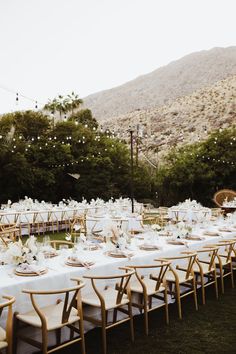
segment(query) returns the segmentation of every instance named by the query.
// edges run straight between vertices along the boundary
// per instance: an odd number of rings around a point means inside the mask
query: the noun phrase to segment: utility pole
[[[131,166],[131,172],[130,189],[131,201],[132,213],[134,213],[134,167],[133,144],[133,136],[134,130],[130,128],[129,130],[130,136],[130,148]]]

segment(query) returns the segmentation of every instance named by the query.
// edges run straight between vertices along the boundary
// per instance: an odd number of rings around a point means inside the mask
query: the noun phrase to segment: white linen
[[[153,264],[156,258],[176,256],[181,252],[187,250],[197,250],[210,243],[216,243],[222,238],[229,238],[236,237],[236,229],[231,227],[232,232],[220,231],[218,230],[227,224],[220,220],[219,224],[214,224],[196,225],[194,233],[205,238],[202,240],[186,241],[186,245],[171,245],[167,243],[168,238],[159,236],[158,233],[146,233],[144,236],[145,240],[134,238],[129,247],[129,252],[133,253],[133,257],[129,259],[125,258],[113,258],[105,255],[105,248],[94,251],[88,251],[78,250],[78,256],[84,261],[96,263],[88,269],[83,267],[73,267],[65,265],[65,260],[72,251],[64,249],[58,257],[45,260],[45,265],[48,269],[47,273],[41,276],[31,277],[18,276],[14,274],[14,266],[10,265],[6,265],[0,266],[0,295],[11,295],[16,297],[16,302],[14,305],[14,311],[26,312],[32,309],[31,302],[28,295],[22,293],[22,289],[40,289],[45,290],[66,288],[76,284],[70,279],[74,277],[82,277],[89,272],[94,275],[112,275],[119,272],[118,267],[133,264]],[[60,296],[56,296],[38,297],[38,303],[42,306],[46,306],[54,303]],[[144,242],[153,243],[161,249],[152,251],[143,251],[137,247]],[[86,285],[82,291],[83,297],[91,292],[91,286],[89,281],[85,281]],[[220,237],[213,237],[204,235],[204,230],[216,231],[220,233]],[[24,345],[18,353],[32,353],[32,348]],[[7,313],[3,313],[0,325],[4,326]],[[101,287],[112,284],[110,281],[99,282]],[[86,331],[90,328],[86,326]]]

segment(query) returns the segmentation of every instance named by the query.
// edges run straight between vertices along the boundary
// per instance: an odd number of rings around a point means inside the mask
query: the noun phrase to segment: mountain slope
[[[125,84],[115,88],[97,93],[84,98],[85,106],[90,108],[99,122],[103,122],[133,111],[147,109],[166,104],[179,97],[190,95],[195,91],[211,85],[236,73],[236,47],[230,47],[226,48],[214,48],[210,50],[193,53],[156,70],[146,75],[141,76]]]
[[[176,99],[169,104],[150,109],[133,112],[121,116],[117,116],[115,120],[107,123],[107,128],[112,129],[121,133],[121,137],[127,137],[127,131],[129,126],[137,126],[138,123],[143,131],[143,150],[150,152],[153,157],[153,151],[158,151],[162,154],[167,152],[173,146],[191,143],[206,138],[209,133],[216,129],[229,127],[236,124],[236,74],[224,80],[222,80],[210,87],[195,91],[193,94]]]

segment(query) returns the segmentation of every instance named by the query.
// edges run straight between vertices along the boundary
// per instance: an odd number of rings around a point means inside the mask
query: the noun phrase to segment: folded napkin
[[[133,256],[133,253],[130,253],[126,251],[116,250],[112,251],[109,251],[106,253],[108,256],[116,258],[116,257],[119,258],[129,258]]]
[[[151,250],[149,251],[155,250],[159,250],[160,248],[158,246],[150,244],[145,243],[139,246],[140,250]]]
[[[196,235],[189,235],[185,237],[187,238],[185,239],[190,240],[203,240],[206,238]]]
[[[211,236],[220,236],[220,234],[218,232],[214,231],[206,231],[205,230],[204,235]]]
[[[169,231],[165,231],[163,232],[159,232],[158,235],[161,236],[172,236],[173,234],[173,233]]]
[[[168,245],[169,244],[176,245],[186,245],[186,242],[179,240],[167,240]]]
[[[92,265],[95,263],[84,259],[79,258],[76,256],[71,256],[67,258],[66,264],[71,265],[80,265],[84,267],[89,269],[91,265]]]
[[[16,272],[28,274],[26,273],[37,273],[37,274],[45,270],[45,267],[34,264],[31,264],[23,263],[16,267]]]

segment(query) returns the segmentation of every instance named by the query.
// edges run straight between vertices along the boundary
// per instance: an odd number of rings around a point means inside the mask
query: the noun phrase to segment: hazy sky
[[[43,103],[59,94],[66,94],[74,90],[82,97],[94,92],[113,87],[146,73],[192,52],[219,46],[225,47],[236,45],[236,0],[0,0],[0,112],[16,110],[15,95],[4,91],[1,87],[5,87]],[[20,97],[18,109],[33,108],[34,103]]]

